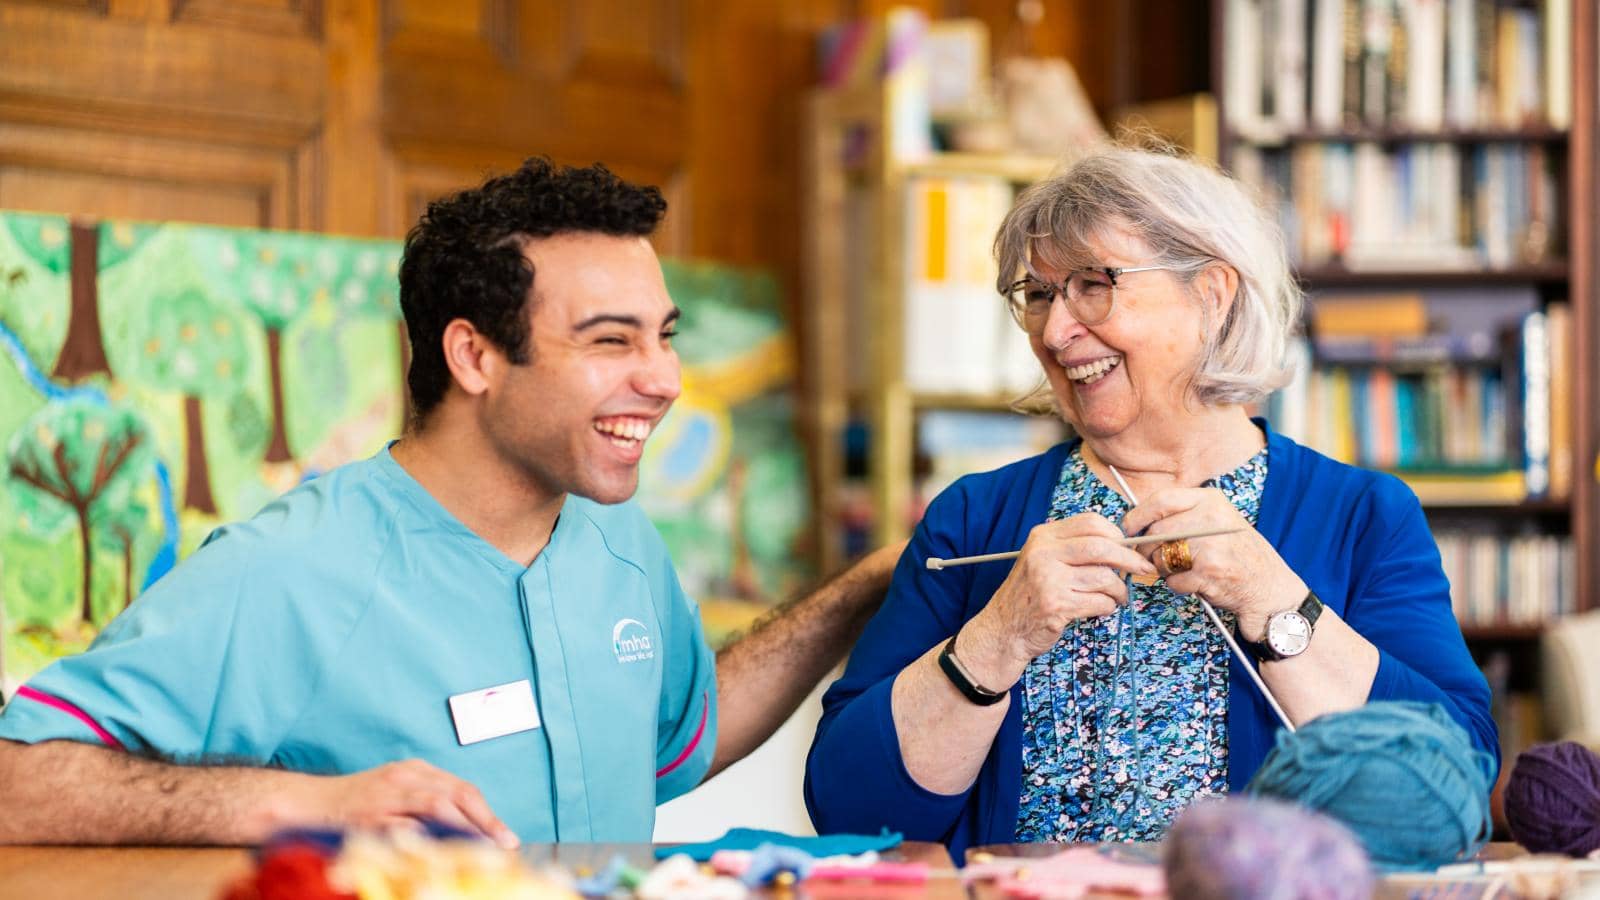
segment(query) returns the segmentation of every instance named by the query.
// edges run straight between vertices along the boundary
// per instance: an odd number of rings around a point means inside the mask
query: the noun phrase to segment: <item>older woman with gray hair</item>
[[[961,849],[983,843],[1156,840],[1195,798],[1242,788],[1259,767],[1282,721],[1298,723],[1374,700],[1407,699],[1441,703],[1482,750],[1498,755],[1488,691],[1454,620],[1439,554],[1415,495],[1394,477],[1340,464],[1275,433],[1245,407],[1286,382],[1285,355],[1302,306],[1276,225],[1238,183],[1210,167],[1164,153],[1112,148],[1021,194],[996,237],[1000,290],[1028,337],[1057,410],[1078,436],[1036,457],[959,481],[933,500],[900,562],[887,600],[858,643],[843,677],[829,689],[807,767],[806,800],[819,832],[875,832],[882,826]],[[938,570],[925,562],[1020,549],[1020,557]],[[1224,629],[1254,658],[1249,669],[1230,650]],[[1224,530],[1229,533],[1166,542],[1159,536]],[[1153,538],[1135,549],[1118,541],[1139,534]]]

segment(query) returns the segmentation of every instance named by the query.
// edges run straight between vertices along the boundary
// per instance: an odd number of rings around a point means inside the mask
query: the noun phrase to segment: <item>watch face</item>
[[[1297,656],[1307,648],[1311,635],[1310,623],[1297,611],[1285,611],[1274,616],[1268,623],[1267,641],[1274,651],[1282,656],[1288,657]]]

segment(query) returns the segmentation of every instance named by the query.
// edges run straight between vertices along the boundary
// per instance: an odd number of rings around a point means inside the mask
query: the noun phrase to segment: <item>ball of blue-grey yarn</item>
[[[1189,900],[1371,900],[1376,879],[1368,858],[1359,841],[1347,828],[1330,818],[1272,798],[1233,798],[1195,803],[1180,816],[1163,841],[1163,862],[1169,896]]]
[[[1493,756],[1474,747],[1465,731],[1436,703],[1373,702],[1354,710],[1322,716],[1292,732],[1280,731],[1275,745],[1246,789],[1252,794],[1282,799],[1328,814],[1350,828],[1361,841],[1376,866],[1385,870],[1427,870],[1476,853],[1492,833],[1489,800],[1495,765]]]

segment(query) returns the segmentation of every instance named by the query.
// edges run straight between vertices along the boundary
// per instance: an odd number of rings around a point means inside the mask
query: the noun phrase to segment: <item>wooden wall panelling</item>
[[[324,23],[325,100],[320,141],[323,151],[315,185],[319,192],[317,208],[322,211],[322,227],[332,232],[355,235],[402,234],[408,223],[393,224],[399,215],[393,163],[381,126],[383,118],[379,12],[375,0],[327,0]]]
[[[519,11],[517,0],[473,0],[469,2],[440,3],[435,0],[376,0],[381,6],[382,40],[387,48],[421,53],[435,57],[498,63],[509,68],[518,62],[520,45],[518,25]]]
[[[320,0],[170,0],[172,22],[231,27],[258,33],[273,33],[319,37],[322,30],[322,12]]]
[[[189,220],[251,227],[316,228],[315,187],[316,141],[289,148],[212,145],[166,138],[0,121],[0,207],[63,211],[86,216]]]
[[[447,15],[401,0],[385,0],[386,40],[381,51],[383,135],[395,163],[392,230],[403,231],[432,197],[479,182],[487,172],[508,170],[530,155],[546,155],[566,165],[603,162],[623,177],[658,184],[666,192],[673,211],[656,243],[663,252],[688,252],[688,187],[683,176],[686,101],[681,67],[685,26],[676,0],[636,3],[523,2],[466,4]]]
[[[106,14],[16,2],[0,3],[0,33],[6,34],[6,55],[0,62],[0,205],[105,217],[168,218],[252,226],[319,228],[321,223],[323,71],[321,49],[305,19],[309,7],[292,1],[243,3],[227,24],[201,24],[215,5],[208,0],[190,6],[119,2]],[[182,14],[192,21],[171,22]]]
[[[683,86],[682,55],[686,24],[681,14],[682,0],[656,0],[647,4],[629,0],[569,0],[565,3],[567,28],[564,73],[570,79],[638,88],[647,85],[677,90]],[[704,28],[709,24],[708,19],[697,19],[689,28]],[[722,15],[738,14],[734,8],[719,11]]]
[[[196,136],[219,132],[249,140],[261,132],[307,134],[318,126],[322,109],[324,77],[320,44],[309,39],[218,28],[179,27],[71,14],[12,1],[0,5],[0,34],[5,34],[5,59],[0,65],[0,101],[46,108],[78,107],[80,115],[97,111],[170,120],[152,127],[169,129],[177,123]]]

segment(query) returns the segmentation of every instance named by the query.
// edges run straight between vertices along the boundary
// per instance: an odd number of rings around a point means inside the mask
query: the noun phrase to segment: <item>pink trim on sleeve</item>
[[[702,712],[698,728],[693,738],[674,760],[656,772],[656,777],[660,778],[670,773],[682,765],[693,753],[703,737],[708,718],[709,706],[707,693],[702,693]]]
[[[15,696],[16,699],[26,698],[53,708],[77,719],[85,725],[107,746],[113,749],[125,751],[125,747],[118,739],[103,728],[90,716],[80,708],[68,701],[39,691],[25,685],[19,688]]]

